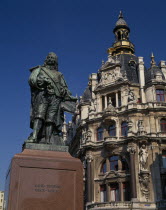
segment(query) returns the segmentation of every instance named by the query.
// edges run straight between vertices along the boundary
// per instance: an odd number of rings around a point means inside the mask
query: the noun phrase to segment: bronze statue
[[[63,145],[61,135],[61,131],[64,119],[64,111],[67,111],[73,113],[75,109],[75,105],[77,98],[73,97],[68,89],[67,85],[64,79],[62,74],[58,70],[58,59],[55,53],[51,52],[46,58],[44,65],[35,67],[30,70],[31,74],[29,80],[29,84],[31,88],[31,107],[30,126],[33,130],[33,132],[28,139],[27,142],[36,143],[44,143],[51,144],[49,143]]]

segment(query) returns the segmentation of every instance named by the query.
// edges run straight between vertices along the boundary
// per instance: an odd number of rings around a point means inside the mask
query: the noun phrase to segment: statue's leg
[[[51,137],[53,132],[53,123],[47,123],[46,126],[46,143],[49,144],[50,142]]]
[[[34,120],[33,132],[32,136],[32,140],[35,142],[37,142],[37,138],[39,133],[42,126],[42,119],[41,119],[38,118]]]

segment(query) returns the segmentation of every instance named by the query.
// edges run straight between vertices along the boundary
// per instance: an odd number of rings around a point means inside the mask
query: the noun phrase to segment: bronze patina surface
[[[61,135],[64,118],[64,111],[72,113],[75,111],[75,103],[77,99],[71,95],[71,93],[68,88],[65,80],[62,73],[58,71],[58,59],[55,53],[52,52],[48,54],[43,65],[35,67],[30,70],[31,74],[29,79],[29,83],[31,90],[31,107],[30,126],[33,130],[33,131],[26,142],[35,143],[44,143],[49,144],[64,145]]]

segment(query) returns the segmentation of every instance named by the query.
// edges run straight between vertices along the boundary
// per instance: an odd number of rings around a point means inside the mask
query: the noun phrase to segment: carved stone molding
[[[136,152],[136,146],[133,144],[129,145],[128,144],[127,151],[131,154],[135,154]]]
[[[93,161],[93,157],[92,154],[87,154],[85,157],[85,158],[87,161],[88,162],[92,162]]]

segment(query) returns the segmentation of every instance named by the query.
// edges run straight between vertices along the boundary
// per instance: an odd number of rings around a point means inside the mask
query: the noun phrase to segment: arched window
[[[102,163],[100,171],[102,173],[106,173],[107,170],[106,165],[106,160]]]
[[[127,136],[128,134],[128,123],[124,121],[123,123],[122,121],[121,128],[121,135],[123,136]]]
[[[115,122],[112,122],[108,129],[109,136],[116,136],[116,131]]]
[[[164,89],[156,89],[156,100],[159,102],[164,102],[165,100],[165,98]]]
[[[110,162],[110,170],[117,171],[118,171],[118,164],[119,156],[111,156],[109,160]]]
[[[97,129],[97,141],[99,141],[103,140],[103,128],[101,127]]]
[[[166,134],[166,119],[161,119],[160,124],[161,132],[165,132]]]

